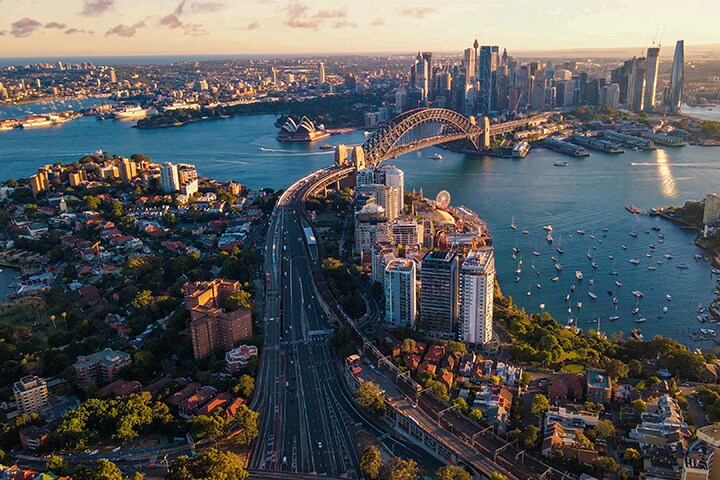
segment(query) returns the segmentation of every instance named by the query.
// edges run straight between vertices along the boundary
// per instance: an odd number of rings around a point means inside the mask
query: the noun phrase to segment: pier
[[[566,141],[563,141],[548,137],[543,141],[543,145],[548,148],[554,151],[575,157],[586,157],[592,155],[586,149],[582,147]]]

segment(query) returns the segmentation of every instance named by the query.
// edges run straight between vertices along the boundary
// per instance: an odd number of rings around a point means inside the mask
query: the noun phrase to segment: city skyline
[[[476,4],[463,0],[453,0],[442,9],[427,1],[389,6],[374,0],[359,5],[321,0],[308,1],[282,0],[273,1],[255,0],[243,5],[227,0],[163,0],[142,6],[137,0],[74,0],[63,2],[66,8],[59,12],[51,0],[37,0],[30,3],[17,0],[0,0],[3,19],[0,23],[0,56],[9,57],[44,55],[256,54],[409,52],[419,48],[437,51],[458,51],[465,47],[468,38],[479,38],[482,44],[500,45],[510,49],[557,50],[601,48],[631,48],[662,40],[666,43],[676,38],[685,38],[687,45],[720,44],[720,36],[714,28],[712,16],[690,15],[704,8],[702,0],[693,0],[680,11],[671,7],[668,1],[642,1],[627,5],[614,1],[599,7],[560,0],[541,4],[535,0],[516,0]],[[418,42],[418,28],[423,29],[423,40]]]

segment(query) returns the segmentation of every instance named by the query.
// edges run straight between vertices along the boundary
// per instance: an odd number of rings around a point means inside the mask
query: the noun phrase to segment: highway
[[[432,471],[444,463],[425,453],[410,442],[384,430],[376,420],[370,419],[356,407],[342,376],[341,367],[329,343],[334,327],[322,311],[313,280],[311,262],[317,261],[317,252],[312,252],[306,243],[303,228],[308,226],[302,210],[302,200],[312,186],[312,175],[290,186],[278,200],[270,221],[265,248],[266,292],[264,322],[265,341],[254,398],[250,406],[260,413],[259,434],[251,449],[249,468],[259,471],[302,473],[360,478],[359,457],[352,434],[358,430],[364,430],[382,441],[396,455],[414,459],[422,466]]]

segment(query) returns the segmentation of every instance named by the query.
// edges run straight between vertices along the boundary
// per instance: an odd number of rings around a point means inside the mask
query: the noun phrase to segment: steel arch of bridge
[[[418,108],[403,113],[395,117],[378,129],[362,146],[365,156],[365,161],[375,166],[384,160],[427,147],[457,140],[466,139],[470,141],[475,149],[480,150],[482,146],[481,138],[484,132],[482,128],[472,122],[466,117],[452,110],[440,108]],[[430,123],[440,124],[439,133],[428,136],[424,136],[417,127]]]

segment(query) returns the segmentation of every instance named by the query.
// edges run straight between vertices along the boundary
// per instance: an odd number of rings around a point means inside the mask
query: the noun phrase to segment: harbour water
[[[612,155],[593,152],[591,157],[574,159],[543,149],[534,149],[526,159],[506,159],[464,156],[435,147],[399,157],[392,162],[405,171],[406,190],[421,189],[430,198],[444,188],[451,192],[454,204],[465,204],[486,220],[494,240],[498,277],[504,293],[531,312],[539,311],[540,304],[562,324],[569,318],[564,297],[572,284],[578,285],[571,300],[572,314],[581,328],[597,328],[597,317],[601,318],[600,329],[608,334],[640,327],[647,339],[656,334],[677,338],[691,346],[708,346],[708,342],[691,342],[688,333],[701,327],[713,329],[714,324],[700,324],[696,318],[699,302],[706,306],[714,298],[710,264],[692,258],[700,250],[692,244],[695,236],[662,219],[630,214],[623,207],[632,203],[642,210],[661,205],[682,205],[685,201],[700,199],[720,185],[720,148],[689,147]],[[0,132],[0,162],[3,178],[28,176],[39,166],[57,161],[70,162],[99,149],[127,156],[140,152],[158,161],[195,163],[201,175],[221,179],[235,179],[254,189],[262,187],[283,188],[304,174],[332,163],[332,151],[318,150],[320,143],[360,144],[366,139],[360,130],[311,144],[281,144],[275,140],[274,116],[251,116],[197,123],[179,128],[144,130],[131,128],[132,123],[81,118],[57,128]],[[641,290],[645,295],[639,305],[646,322],[637,326],[631,311],[638,304],[631,291]],[[523,273],[515,275],[518,259],[512,259],[512,248],[519,247]],[[543,225],[553,225],[554,244],[548,245]],[[593,278],[596,301],[588,296],[589,280]],[[550,256],[556,256],[563,269],[558,273]],[[443,160],[429,160],[431,153],[442,153]],[[587,255],[589,249],[598,268],[593,269]],[[574,271],[582,270],[584,279],[578,283]],[[568,161],[568,167],[553,167],[557,161]],[[561,255],[555,250],[560,242],[565,253]],[[641,261],[638,266],[628,263],[633,257]],[[612,314],[620,317],[616,322],[607,321]],[[518,229],[509,228],[513,216]],[[650,243],[657,247],[649,258]],[[575,305],[579,300],[583,304],[578,313]],[[639,233],[637,239],[629,236],[630,231]],[[665,294],[672,294],[672,301],[666,301]],[[577,229],[585,230],[585,235],[576,234]],[[684,262],[688,269],[676,268]],[[663,257],[671,252],[673,260]]]

